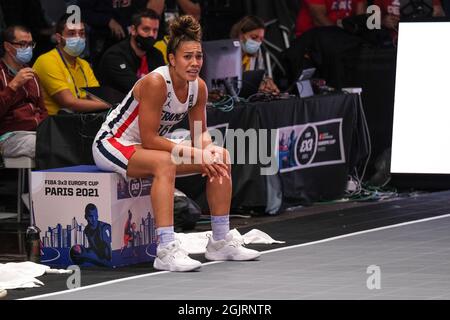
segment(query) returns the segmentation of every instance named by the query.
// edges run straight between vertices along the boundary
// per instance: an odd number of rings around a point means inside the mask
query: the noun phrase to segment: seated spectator
[[[56,38],[57,44],[56,48],[38,57],[33,67],[41,80],[41,83],[44,89],[44,99],[49,115],[57,114],[62,108],[67,112],[93,112],[107,109],[111,106],[104,102],[90,98],[82,88],[87,87],[98,87],[99,84],[88,62],[79,57],[85,48],[85,27],[83,21],[78,24],[69,23],[70,15],[66,14],[60,20],[56,26]]]
[[[53,45],[51,41],[51,37],[54,32],[54,30],[48,20],[43,8],[40,0],[13,0],[9,1],[0,1],[2,8],[6,26],[20,25],[28,28],[37,44],[36,48],[33,50],[36,57],[45,52],[51,49]]]
[[[394,43],[398,42],[397,41],[398,33],[398,26],[401,16],[401,12],[400,7],[401,3],[397,0],[374,0],[374,5],[379,6],[381,11],[382,17],[381,23],[384,29],[389,30]],[[435,17],[439,17],[446,16],[440,2],[442,0],[433,0],[433,10],[432,15]]]
[[[148,7],[153,0],[78,0],[78,5],[80,6],[83,17],[90,28],[89,33],[89,44],[90,60],[93,65],[97,65],[104,52],[111,46],[127,37],[132,23],[131,18],[134,14]]]
[[[157,37],[159,26],[159,16],[151,9],[146,10],[134,15],[131,30],[131,36],[125,40],[113,46],[106,51],[101,60],[99,65],[97,74],[103,85],[107,85],[126,94],[130,91],[136,81],[156,68],[165,64],[164,59],[160,51],[153,46]]]
[[[0,150],[2,155],[6,157],[12,157],[27,156],[34,159],[36,139],[35,132],[39,123],[47,117],[47,111],[44,105],[42,90],[39,83],[39,79],[31,68],[26,65],[32,59],[34,44],[30,31],[26,28],[21,26],[10,26],[3,33],[3,40],[2,47],[4,52],[0,61]]]
[[[301,6],[297,16],[295,32],[297,37],[299,36],[311,28],[325,26],[338,26],[342,27],[342,19],[355,15],[365,14],[367,6],[366,0],[302,0]]]
[[[265,63],[262,52],[261,47],[265,34],[265,26],[263,20],[256,16],[248,15],[243,18],[234,25],[233,26],[230,33],[231,38],[240,40],[243,56],[242,55],[243,71],[256,70],[266,70]],[[279,94],[280,92],[273,79],[266,75],[263,79],[259,87],[259,91],[267,93]]]

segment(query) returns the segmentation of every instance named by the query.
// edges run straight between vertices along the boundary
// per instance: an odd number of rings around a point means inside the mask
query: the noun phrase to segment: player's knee
[[[176,174],[176,165],[172,160],[170,153],[166,153],[162,155],[161,156],[159,160],[158,158],[158,165],[155,174],[156,177],[161,176],[173,178],[175,178]]]

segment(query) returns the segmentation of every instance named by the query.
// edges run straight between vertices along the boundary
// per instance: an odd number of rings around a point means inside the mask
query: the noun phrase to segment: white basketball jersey
[[[140,133],[138,121],[139,103],[134,97],[132,89],[125,98],[122,103],[112,110],[103,124],[96,138],[97,141],[113,137],[125,145],[141,143]],[[160,119],[160,126],[158,130],[159,135],[163,136],[167,134],[173,126],[183,120],[188,113],[189,109],[196,104],[198,96],[198,79],[189,83],[187,100],[183,103],[179,101],[175,93],[170,75],[168,66],[162,66],[151,72],[158,73],[164,78],[167,88],[167,98],[163,106]]]

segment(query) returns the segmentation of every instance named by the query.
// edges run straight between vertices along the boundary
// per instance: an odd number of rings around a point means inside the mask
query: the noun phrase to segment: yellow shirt
[[[156,42],[154,46],[156,48],[162,53],[165,63],[168,64],[167,55],[167,47],[169,39],[169,37],[165,35],[163,39]]]
[[[44,90],[44,102],[49,115],[57,114],[60,109],[60,107],[52,97],[57,93],[68,88],[75,98],[86,98],[86,92],[80,88],[87,87],[98,87],[99,84],[88,62],[81,58],[77,58],[76,61],[75,66],[68,64],[68,69],[65,65],[61,57],[56,49],[54,49],[40,56],[36,61],[33,67],[39,77]]]

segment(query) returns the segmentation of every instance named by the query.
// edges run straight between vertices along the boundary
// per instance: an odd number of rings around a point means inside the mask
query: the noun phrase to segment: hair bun
[[[169,61],[170,54],[175,54],[175,53],[180,44],[185,41],[190,41],[201,42],[202,38],[202,32],[200,24],[193,16],[188,15],[184,15],[177,18],[171,22],[169,29],[169,40],[167,46],[167,51],[166,56]]]
[[[170,25],[170,38],[186,37],[197,41],[201,41],[201,27],[198,21],[193,17],[189,15],[184,15],[174,20]]]

